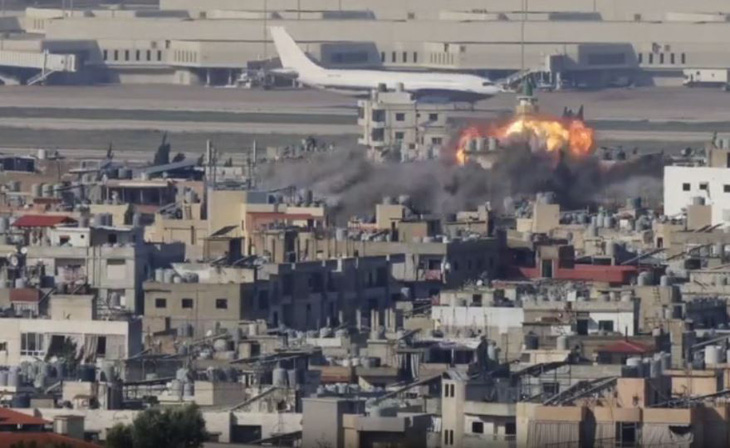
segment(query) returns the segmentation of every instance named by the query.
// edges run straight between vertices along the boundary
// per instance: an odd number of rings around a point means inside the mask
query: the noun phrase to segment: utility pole
[[[264,60],[268,59],[268,44],[267,39],[268,17],[268,9],[267,0],[263,0],[263,6],[264,4],[263,13],[263,31],[262,35],[263,39],[263,44]]]
[[[521,72],[525,71],[525,28],[527,17],[528,0],[522,0],[522,17],[520,31],[521,36],[520,39],[521,61]]]

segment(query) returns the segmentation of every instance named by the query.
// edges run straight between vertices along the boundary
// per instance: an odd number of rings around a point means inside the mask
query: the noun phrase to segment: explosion
[[[574,157],[581,158],[591,153],[594,148],[594,130],[586,126],[582,120],[574,117],[558,118],[546,116],[520,115],[503,125],[483,128],[472,126],[463,130],[459,138],[456,156],[456,161],[460,164],[466,163],[472,142],[487,138],[495,138],[499,141],[519,141],[529,143],[530,147],[535,151],[555,152],[564,150]]]

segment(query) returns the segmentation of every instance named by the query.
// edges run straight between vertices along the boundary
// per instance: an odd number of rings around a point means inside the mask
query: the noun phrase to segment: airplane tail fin
[[[272,37],[283,68],[293,70],[299,73],[300,77],[303,73],[321,70],[321,68],[309,59],[283,27],[270,27],[270,33]]]

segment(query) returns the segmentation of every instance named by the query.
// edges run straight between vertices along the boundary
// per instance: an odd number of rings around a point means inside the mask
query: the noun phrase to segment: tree
[[[108,432],[106,447],[111,448],[156,448],[160,447],[173,448],[200,448],[209,436],[205,428],[205,422],[198,407],[195,404],[161,410],[157,408],[149,409],[137,415],[131,425],[118,424]]]
[[[132,436],[131,425],[126,425],[121,423],[120,422],[107,431],[106,444],[106,448],[128,448],[132,446]]]

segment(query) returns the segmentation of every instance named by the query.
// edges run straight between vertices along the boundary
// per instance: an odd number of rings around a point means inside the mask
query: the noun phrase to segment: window
[[[730,184],[725,184],[723,187],[723,191],[726,193],[730,193]]]
[[[268,291],[259,291],[258,296],[258,309],[262,311],[265,311],[269,309]]]
[[[430,114],[429,115],[429,121],[437,121],[438,119],[438,114],[436,113],[432,113]]]
[[[136,60],[139,61],[141,60],[141,52],[140,50],[136,50],[135,55]]]
[[[385,60],[385,52],[381,52],[380,54],[381,62],[384,62]]]
[[[367,63],[369,58],[367,51],[363,51],[359,52],[354,52],[334,53],[332,56],[332,62],[342,64],[350,64]]]
[[[130,59],[130,52],[129,50],[125,50],[124,53],[125,61],[129,61]]]
[[[626,61],[626,57],[625,53],[601,53],[599,54],[592,54],[588,55],[587,61],[588,65],[623,65]]]
[[[147,50],[146,53],[146,59],[147,61],[151,61],[151,50]]]
[[[388,269],[385,267],[378,267],[376,271],[376,275],[375,284],[378,287],[383,287],[387,286],[388,282]]]
[[[542,385],[543,397],[545,398],[550,397],[557,394],[559,391],[559,384],[556,382],[543,382]]]
[[[282,293],[285,295],[291,295],[293,291],[294,282],[293,275],[291,274],[286,274],[282,276]]]
[[[443,141],[444,140],[440,137],[432,137],[431,142],[432,144],[437,145],[441,145]]]
[[[114,233],[110,233],[107,237],[107,242],[110,244],[116,244],[118,241],[118,235]]]
[[[681,53],[681,63],[684,64],[686,63],[686,57],[685,53]]]
[[[323,277],[322,273],[318,272],[319,273],[314,273],[309,276],[308,283],[310,291],[315,293],[322,292],[324,288]]]
[[[509,423],[505,423],[505,435],[508,436],[516,436],[516,423],[514,422],[507,422]]]
[[[675,55],[676,54],[672,53],[670,55],[670,62],[671,64],[675,64]]]
[[[690,191],[690,183],[683,183],[682,186],[683,191]]]
[[[104,61],[108,60],[108,50],[103,50],[102,55],[102,57]]]
[[[418,62],[418,53],[414,51],[413,54],[413,62],[416,63]]]
[[[446,384],[444,387],[444,396],[447,397],[454,397],[455,395],[455,386],[452,384]]]
[[[472,423],[472,427],[471,432],[477,434],[483,434],[484,432],[484,426],[483,422],[479,421],[473,421]]]
[[[112,58],[116,61],[119,60],[119,52],[118,50],[114,50],[113,54],[114,58]]]
[[[397,52],[393,51],[391,56],[391,60],[394,64],[396,61],[396,53]]]
[[[660,64],[664,64],[665,60],[664,55],[664,53],[660,53]]]
[[[707,182],[701,182],[699,185],[699,189],[702,190],[707,191],[709,186]]]
[[[598,323],[598,327],[599,331],[604,331],[613,332],[614,330],[614,322],[609,320],[600,320]]]
[[[404,138],[404,133],[402,132],[396,132],[394,137],[396,141],[402,141]]]
[[[638,63],[641,64],[643,63],[643,53],[639,52],[637,56],[638,56]]]
[[[401,122],[405,120],[405,113],[396,113],[395,116],[396,121],[397,121]]]
[[[156,298],[155,301],[155,308],[166,308],[166,299],[164,298]]]
[[[405,50],[402,54],[402,59],[403,63],[407,63],[407,53]]]
[[[578,319],[576,325],[576,333],[579,335],[587,335],[588,333],[588,322],[590,322],[586,319]]]
[[[162,52],[163,51],[159,50],[157,52],[157,61],[161,61],[162,59]]]
[[[39,333],[21,333],[21,347],[20,354],[26,356],[40,356],[44,354],[43,349],[44,345],[43,343],[44,339],[44,335]]]
[[[193,304],[193,299],[191,298],[183,298],[181,302],[183,303],[181,305],[183,309],[193,309],[194,305]]]
[[[215,305],[216,303],[216,309],[228,309],[228,300],[224,298],[218,298],[220,299],[216,299]]]
[[[649,53],[649,62],[647,63],[652,64],[653,64],[653,58],[654,60],[653,55],[654,57],[653,53]]]
[[[97,338],[97,342],[96,355],[100,357],[105,357],[106,355],[106,343],[107,341],[105,336],[100,336]]]
[[[617,446],[633,446],[637,441],[637,423],[620,422],[616,422],[616,429],[615,438]]]

